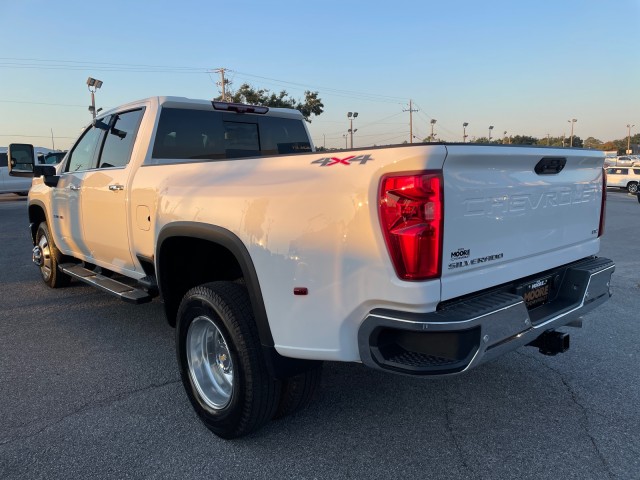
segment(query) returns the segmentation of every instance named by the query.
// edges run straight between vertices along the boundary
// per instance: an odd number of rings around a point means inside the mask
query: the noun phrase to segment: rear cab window
[[[215,160],[310,152],[311,144],[302,119],[285,118],[272,115],[240,114],[211,110],[203,110],[167,107],[162,109],[153,148],[152,158],[159,159],[201,160]]]

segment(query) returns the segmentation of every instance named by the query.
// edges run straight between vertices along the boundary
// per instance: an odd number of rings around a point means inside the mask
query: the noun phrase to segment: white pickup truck
[[[49,287],[61,287],[76,278],[137,304],[161,295],[169,323],[176,327],[177,358],[187,395],[205,425],[222,438],[234,438],[255,430],[272,418],[286,415],[308,404],[319,384],[322,361],[360,362],[377,370],[426,377],[461,373],[520,346],[531,345],[552,356],[569,348],[569,336],[556,328],[581,324],[580,316],[609,299],[613,261],[597,257],[604,224],[605,195],[602,153],[586,150],[462,144],[426,144],[315,153],[303,118],[298,111],[170,97],[157,97],[134,102],[105,113],[85,130],[59,166],[29,165],[30,145],[11,145],[12,175],[34,176],[28,210],[34,246],[33,259]]]

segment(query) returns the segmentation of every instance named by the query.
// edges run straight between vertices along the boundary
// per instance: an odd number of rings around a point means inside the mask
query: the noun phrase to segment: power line
[[[366,99],[383,102],[399,103],[399,101],[404,100],[402,97],[397,97],[347,90],[325,87],[280,80],[262,76],[230,70],[240,76],[244,76],[274,82],[278,84],[295,86],[314,90],[323,91],[323,96],[327,91],[336,96],[345,96],[351,98],[357,98]]]
[[[103,62],[64,60],[54,59],[22,58],[6,57],[0,57],[1,63],[12,66],[18,66],[22,65],[33,66],[37,66],[37,64],[23,62],[43,62],[47,66],[80,68],[100,66],[124,68],[137,68],[135,69],[143,68],[162,69],[174,71],[181,71],[179,70],[190,71],[205,72],[208,70],[203,67],[189,67],[175,66],[159,65],[139,64],[117,63]],[[19,63],[7,63],[6,61],[21,62]]]
[[[52,138],[50,135],[18,135],[4,134],[0,134],[0,137],[10,137],[31,138],[48,138],[46,139]],[[66,139],[75,139],[78,137],[58,136],[54,136],[53,138]]]
[[[43,105],[54,106],[75,107],[79,107],[86,108],[86,105],[63,104],[54,103],[40,102],[25,101],[5,100],[0,100],[0,103],[5,103],[26,104]]]

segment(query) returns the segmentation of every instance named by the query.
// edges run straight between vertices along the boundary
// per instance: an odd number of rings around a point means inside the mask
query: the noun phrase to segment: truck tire
[[[633,194],[637,193],[638,189],[638,183],[636,182],[630,182],[627,186],[628,192]]]
[[[59,270],[58,267],[63,257],[62,253],[58,250],[50,233],[46,222],[40,222],[36,235],[36,243],[33,254],[34,263],[39,266],[43,281],[51,288],[60,288],[70,285],[71,277]]]
[[[274,418],[283,418],[307,407],[312,401],[318,392],[320,385],[322,370],[322,362],[319,365],[306,372],[291,377],[282,381],[282,388],[280,402]]]
[[[226,439],[236,438],[255,431],[272,419],[279,404],[281,384],[269,374],[263,355],[256,324],[247,291],[244,286],[230,282],[213,282],[193,288],[185,294],[178,310],[176,330],[176,349],[182,381],[189,399],[204,424],[215,434]]]

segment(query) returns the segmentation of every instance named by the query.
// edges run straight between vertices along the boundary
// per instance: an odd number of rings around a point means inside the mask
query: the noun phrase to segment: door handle
[[[115,191],[120,191],[124,190],[124,186],[119,184],[112,184],[114,185],[109,185],[109,190],[112,191],[117,192]]]
[[[71,191],[79,191],[80,189],[80,187],[72,184],[68,186]]]

